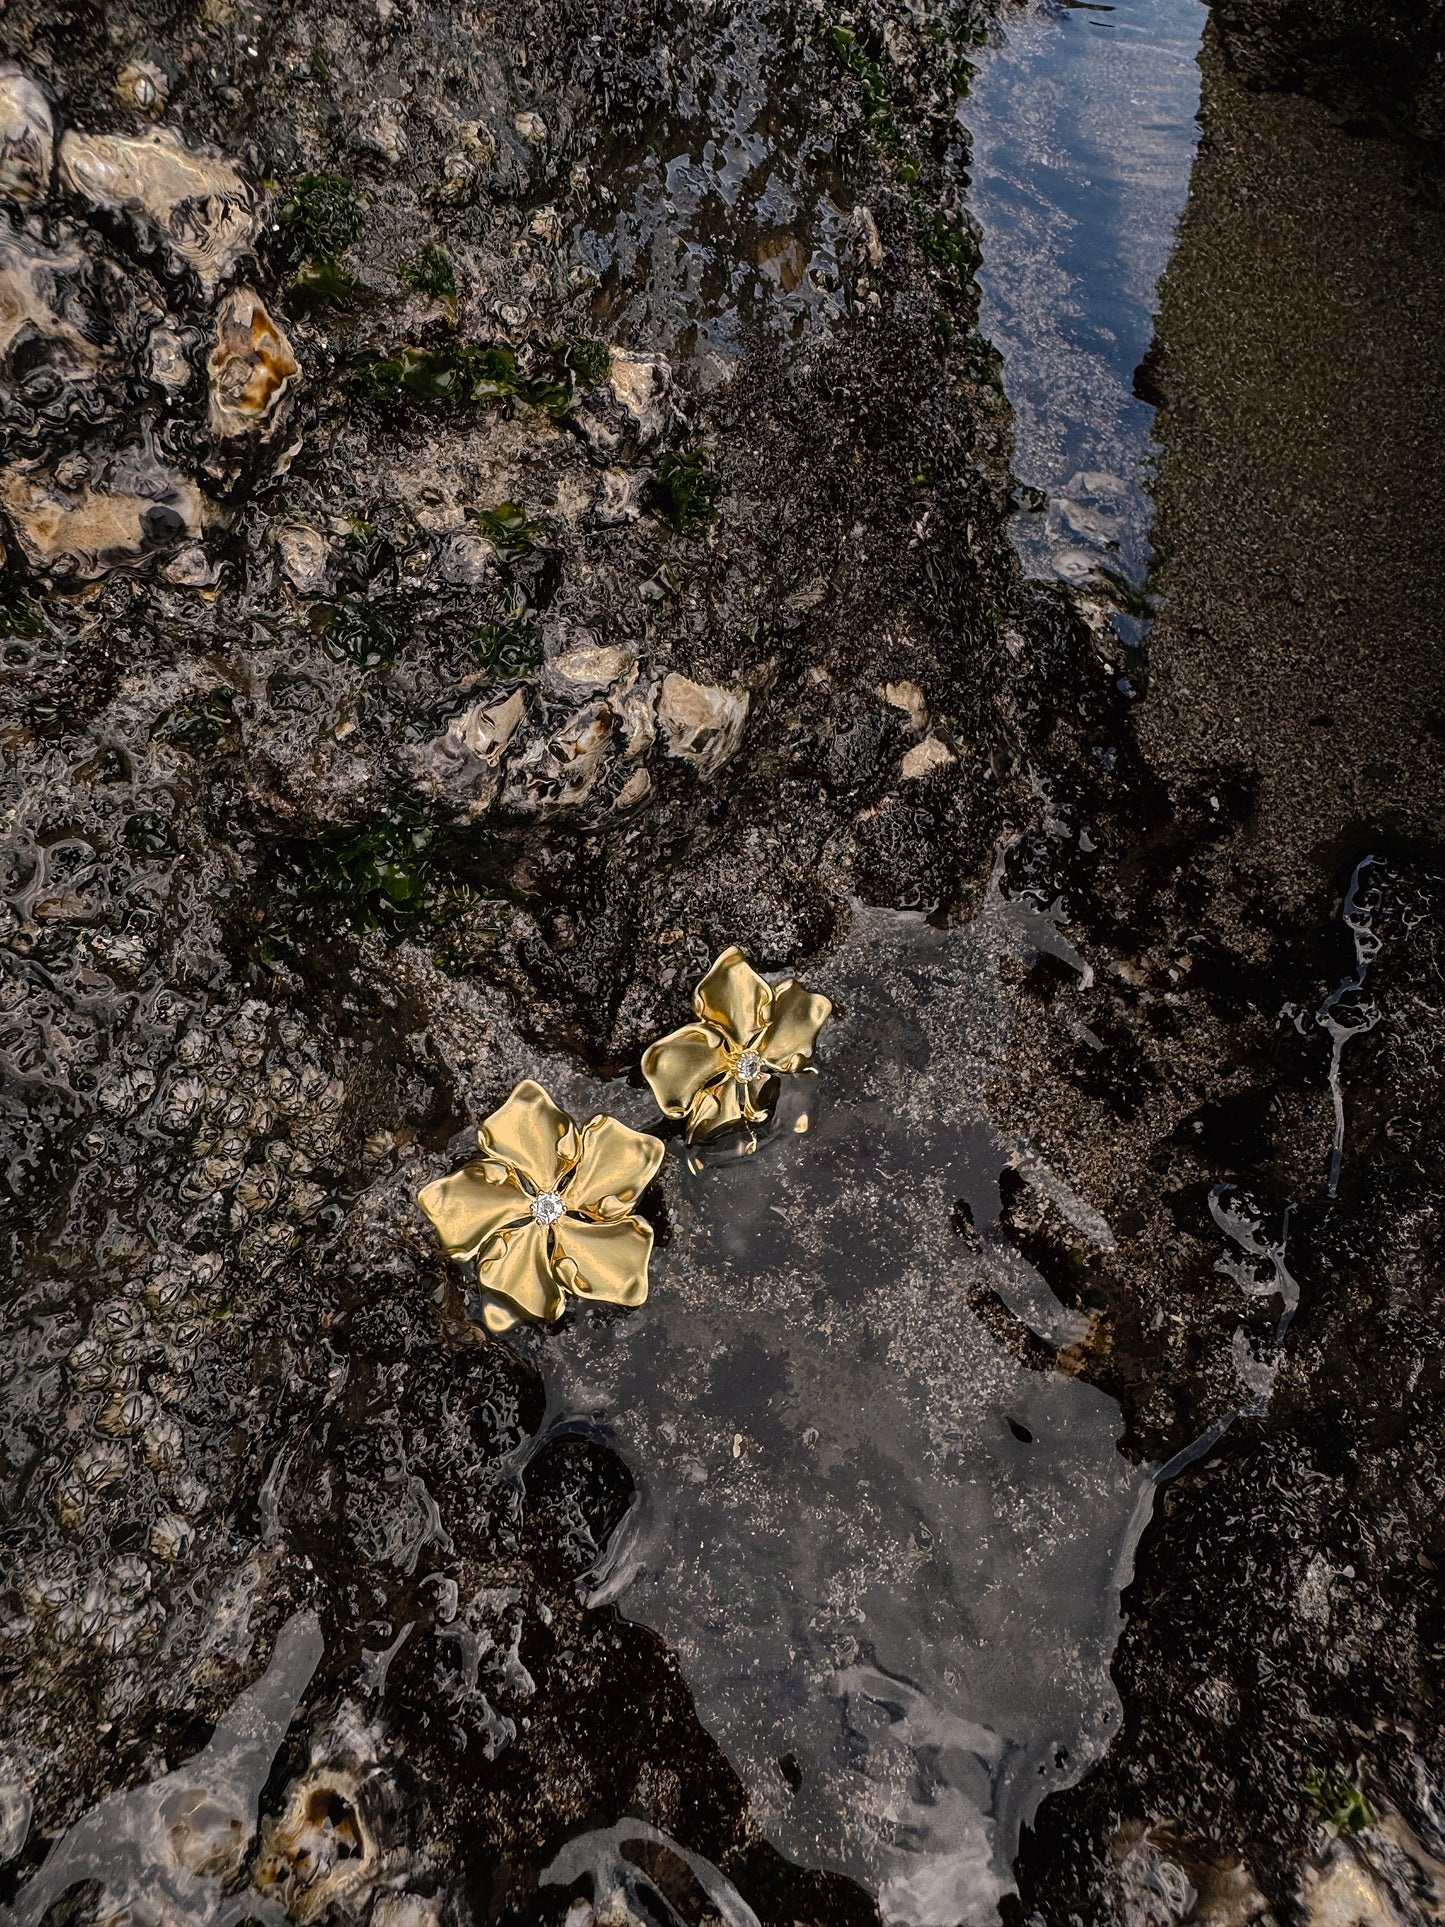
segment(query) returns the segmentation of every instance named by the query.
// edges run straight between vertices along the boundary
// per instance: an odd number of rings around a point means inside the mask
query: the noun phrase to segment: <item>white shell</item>
[[[740,744],[750,700],[747,690],[698,684],[673,671],[664,678],[657,705],[657,716],[670,756],[690,762],[701,776],[716,772],[731,758]]]
[[[59,181],[64,188],[92,206],[132,220],[162,245],[171,260],[194,271],[208,297],[251,246],[256,230],[255,198],[237,170],[226,159],[187,147],[171,129],[157,128],[138,138],[88,135],[67,130],[59,145]]]
[[[294,588],[301,594],[311,596],[325,594],[329,587],[331,552],[326,540],[317,530],[305,526],[287,524],[276,529],[272,537],[279,556],[282,569]]]

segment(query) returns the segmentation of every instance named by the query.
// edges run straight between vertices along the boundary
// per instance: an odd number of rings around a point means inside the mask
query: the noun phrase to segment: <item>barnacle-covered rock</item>
[[[0,62],[0,199],[26,208],[43,200],[48,190],[54,159],[54,129],[50,104],[43,91],[13,61]]]
[[[235,289],[222,303],[217,314],[216,342],[207,364],[210,383],[209,418],[212,429],[222,437],[273,433],[290,382],[300,371],[286,334],[252,288]]]
[[[162,466],[142,448],[130,448],[83,467],[90,471],[83,479],[66,470],[66,482],[38,463],[20,463],[0,471],[0,501],[23,555],[34,570],[57,579],[89,580],[158,552],[167,552],[200,533],[201,500],[194,482]]]
[[[172,264],[193,270],[208,298],[252,245],[256,229],[255,197],[235,167],[219,155],[187,147],[172,129],[157,128],[138,138],[88,135],[75,130],[65,132],[58,149],[58,173],[61,186],[90,206],[132,221],[146,238],[162,248]]]
[[[732,757],[740,743],[749,705],[747,690],[699,684],[673,671],[664,678],[657,702],[657,717],[670,756],[689,762],[702,777],[714,774]]]

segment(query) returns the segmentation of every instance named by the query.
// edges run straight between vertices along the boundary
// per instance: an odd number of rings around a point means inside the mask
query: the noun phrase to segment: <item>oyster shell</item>
[[[431,793],[485,808],[495,797],[499,784],[499,765],[526,712],[526,692],[519,687],[503,698],[490,697],[478,702],[456,717],[445,731],[414,753],[418,776]]]
[[[45,93],[12,61],[0,61],[0,199],[26,208],[45,199],[53,167],[55,141],[51,108]]]
[[[550,737],[531,742],[509,768],[500,799],[505,807],[529,814],[546,814],[559,809],[577,807],[589,798],[609,763],[615,727],[615,715],[606,701],[588,704]]]
[[[700,776],[712,775],[732,757],[740,743],[750,701],[747,690],[698,684],[673,671],[664,678],[657,704],[657,717],[670,756],[690,762]]]
[[[289,1916],[304,1927],[334,1906],[347,1912],[366,1897],[378,1874],[382,1856],[362,1813],[362,1777],[345,1767],[313,1767],[301,1781],[293,1783],[284,1813],[263,1823],[261,1852],[255,1882],[264,1891],[278,1887],[284,1893]]]
[[[252,288],[235,289],[222,303],[217,315],[216,344],[207,362],[210,383],[209,420],[213,431],[224,437],[273,432],[277,415],[292,378],[301,372],[286,335]]]
[[[636,657],[624,646],[583,643],[551,659],[543,671],[543,682],[550,692],[566,699],[576,700],[626,682],[636,675]]]
[[[611,349],[607,382],[578,399],[566,419],[583,438],[594,460],[612,465],[660,445],[679,416],[670,363],[662,357],[637,355],[620,349]],[[613,483],[603,513],[613,513],[617,486]],[[631,519],[624,512],[619,519]]]
[[[19,345],[43,340],[45,357],[59,380],[71,381],[95,374],[103,352],[90,318],[76,298],[77,284],[90,272],[94,263],[72,236],[53,249],[23,230],[12,230],[0,224],[0,360],[8,363]]]
[[[315,529],[302,525],[283,525],[274,532],[273,539],[284,573],[298,593],[312,597],[326,593],[330,585],[331,551],[324,537]]]
[[[0,471],[0,501],[24,556],[34,570],[60,579],[89,580],[154,553],[168,551],[200,533],[201,499],[193,481],[154,462],[143,451],[131,449],[105,461],[88,480],[64,484],[38,464],[21,463]]]
[[[901,762],[901,780],[921,780],[939,769],[956,763],[958,757],[937,735],[930,735],[906,751]]]
[[[255,197],[237,170],[223,157],[187,147],[173,130],[158,127],[137,138],[87,135],[72,129],[62,136],[57,155],[61,186],[93,207],[128,218],[162,247],[172,262],[193,270],[208,298],[252,245],[256,229]]]

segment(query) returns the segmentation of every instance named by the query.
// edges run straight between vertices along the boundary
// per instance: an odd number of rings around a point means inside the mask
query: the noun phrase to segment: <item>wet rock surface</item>
[[[1392,147],[1342,168],[1335,131],[1205,65],[1218,122],[1160,320],[1161,532],[1177,561],[1141,707],[1102,602],[1025,582],[1009,543],[1008,416],[976,315],[961,94],[986,20],[966,11],[427,7],[62,9],[13,0],[0,19],[0,474],[5,1255],[0,1881],[19,1918],[252,1919],[863,1922],[893,1920],[1424,1920],[1440,1909],[1438,1330],[1435,1297],[1438,807],[1427,541],[1440,498],[1417,411],[1439,369],[1433,283],[1419,276],[1357,431],[1312,452],[1386,506],[1365,530],[1297,503],[1291,541],[1218,461],[1219,369],[1309,308],[1251,309],[1242,277],[1221,346],[1194,318],[1239,248],[1228,213],[1264,113],[1285,187],[1367,183],[1339,227],[1373,276],[1382,232],[1422,260],[1433,211]],[[785,1115],[754,1166],[669,1167],[654,1195],[654,1303],[498,1342],[412,1202],[520,1076],[647,1126],[639,1051],[683,1018],[692,980],[726,942],[836,993],[842,1071],[812,1134]],[[1372,588],[1297,629],[1258,586],[1281,574],[1305,608],[1347,536]],[[1322,681],[1361,755],[1300,761]],[[1206,566],[1239,532],[1201,521],[1196,495],[1228,504],[1259,546],[1225,583]],[[1285,425],[1328,417],[1308,383],[1286,386]],[[1415,704],[1424,722],[1388,769],[1382,740]]]

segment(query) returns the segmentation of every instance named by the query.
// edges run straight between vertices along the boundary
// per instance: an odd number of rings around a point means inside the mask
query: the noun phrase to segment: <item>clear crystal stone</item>
[[[760,1053],[756,1050],[750,1049],[742,1052],[737,1061],[735,1075],[739,1081],[751,1081],[759,1076],[763,1068]]]
[[[548,1191],[536,1195],[531,1201],[531,1212],[535,1221],[544,1226],[550,1226],[564,1215],[564,1206],[561,1196],[555,1191]]]

